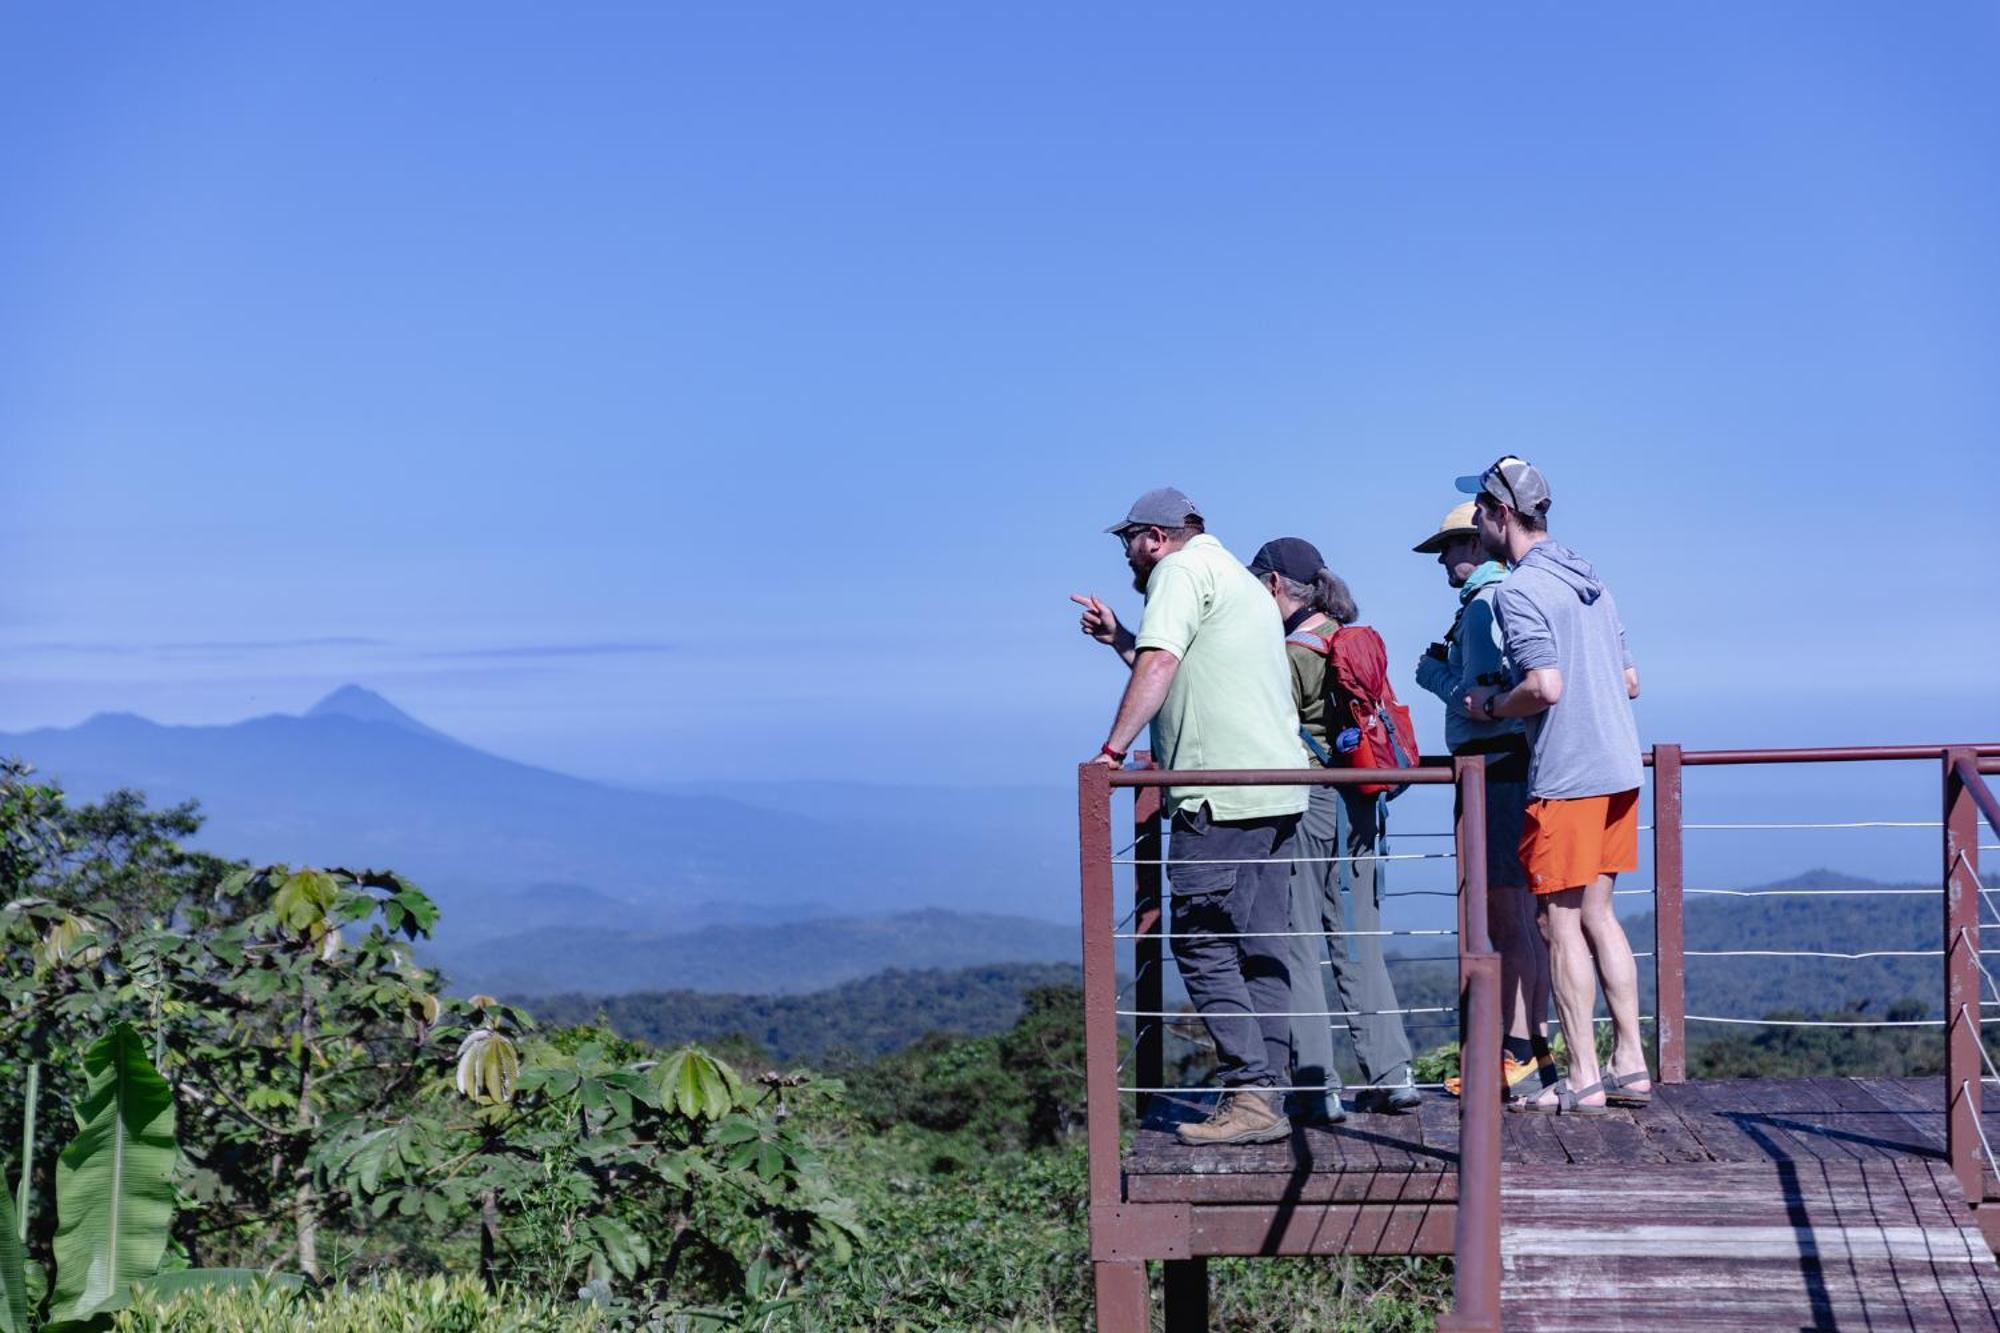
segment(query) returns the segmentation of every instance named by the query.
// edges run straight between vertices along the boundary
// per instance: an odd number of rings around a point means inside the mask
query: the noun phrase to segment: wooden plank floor
[[[1820,1078],[1661,1085],[1653,1107],[1594,1118],[1517,1115],[1503,1116],[1503,1161],[1517,1165],[1586,1165],[1823,1160],[1940,1159],[1943,1153],[1942,1080]],[[1457,1170],[1458,1106],[1453,1100],[1431,1094],[1417,1115],[1352,1115],[1340,1126],[1297,1126],[1289,1143],[1193,1149],[1174,1139],[1173,1126],[1206,1113],[1206,1096],[1161,1097],[1134,1135],[1124,1163],[1128,1199],[1135,1201],[1279,1201],[1289,1198],[1313,1176]],[[1983,1118],[1989,1139],[2000,1145],[2000,1106],[1989,1104]]]
[[[1826,1078],[1662,1085],[1652,1107],[1594,1118],[1509,1115],[1503,1118],[1502,1241],[1508,1328],[1526,1329],[2000,1329],[2000,1273],[1943,1159],[1943,1081]],[[1339,1127],[1296,1127],[1290,1142],[1192,1150],[1173,1139],[1172,1126],[1204,1112],[1203,1098],[1162,1099],[1135,1134],[1124,1164],[1127,1200],[1212,1205],[1296,1202],[1363,1202],[1433,1208],[1456,1200],[1458,1106],[1433,1096],[1415,1116],[1353,1115]],[[2000,1108],[1984,1116],[1989,1139],[2000,1143]]]

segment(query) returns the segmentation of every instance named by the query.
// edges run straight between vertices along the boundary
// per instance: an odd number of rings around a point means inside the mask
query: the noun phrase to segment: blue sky
[[[1641,734],[1703,745],[1913,740],[2000,735],[1990,492],[2000,431],[2000,13],[1988,4],[1793,4],[1389,14],[1354,8],[835,6],[12,7],[0,28],[0,680],[0,730],[69,723],[110,708],[186,723],[297,709],[346,680],[376,687],[433,725],[503,753],[620,781],[840,774],[873,780],[1060,782],[1103,736],[1119,679],[1075,631],[1067,593],[1094,589],[1137,614],[1108,524],[1146,486],[1182,485],[1241,556],[1276,534],[1315,539],[1407,662],[1451,613],[1438,568],[1407,550],[1453,501],[1451,477],[1518,450],[1550,475],[1555,532],[1595,559],[1618,593],[1647,682]]]

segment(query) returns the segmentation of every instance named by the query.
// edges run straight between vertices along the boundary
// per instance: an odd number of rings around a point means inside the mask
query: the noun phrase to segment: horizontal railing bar
[[[1939,760],[1951,749],[1969,749],[1979,755],[2000,757],[2000,742],[1967,745],[1932,745],[1821,747],[1783,749],[1685,750],[1680,757],[1683,765],[1734,765],[1749,764]],[[1649,750],[1644,756],[1649,765],[1651,757]]]
[[[1450,785],[1455,781],[1452,768],[1415,767],[1386,769],[1330,768],[1267,770],[1159,770],[1117,769],[1110,774],[1111,787],[1176,787],[1271,786],[1278,785],[1335,786],[1362,784],[1400,785],[1413,784]]]

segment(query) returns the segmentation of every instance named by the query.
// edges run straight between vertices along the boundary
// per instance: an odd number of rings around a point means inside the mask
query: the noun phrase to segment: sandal
[[[1562,1078],[1548,1090],[1554,1092],[1556,1099],[1554,1103],[1546,1103],[1527,1098],[1520,1098],[1508,1103],[1506,1109],[1511,1113],[1546,1115],[1565,1114],[1590,1117],[1607,1115],[1610,1109],[1608,1105],[1586,1105],[1579,1099],[1605,1090],[1605,1084],[1601,1081],[1580,1090],[1573,1090],[1567,1078]]]
[[[1642,1066],[1640,1070],[1622,1075],[1607,1070],[1603,1082],[1607,1097],[1607,1104],[1633,1108],[1643,1108],[1649,1106],[1652,1099],[1652,1078]],[[1648,1085],[1645,1089],[1631,1089],[1630,1084],[1644,1080]]]

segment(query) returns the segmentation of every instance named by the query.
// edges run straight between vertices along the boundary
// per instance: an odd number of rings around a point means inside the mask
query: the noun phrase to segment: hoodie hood
[[[1461,604],[1468,602],[1482,589],[1504,580],[1509,572],[1507,566],[1501,561],[1489,560],[1476,568],[1459,590]]]
[[[1603,584],[1596,579],[1592,565],[1572,550],[1552,540],[1544,540],[1532,547],[1519,562],[1517,568],[1542,570],[1571,589],[1585,606],[1594,603],[1604,592]]]

